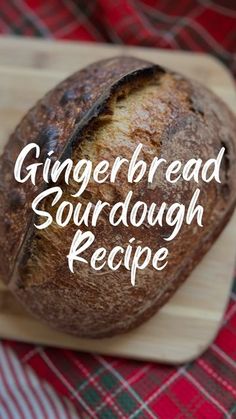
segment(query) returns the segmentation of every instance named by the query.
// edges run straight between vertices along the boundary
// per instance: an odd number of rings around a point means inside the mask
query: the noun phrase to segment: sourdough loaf
[[[117,57],[96,63],[72,75],[44,96],[26,115],[10,137],[0,161],[0,250],[1,254],[0,277],[15,295],[33,315],[60,330],[80,336],[96,338],[125,332],[145,321],[163,305],[186,278],[220,233],[232,214],[236,201],[236,124],[234,116],[224,103],[205,87],[180,75],[154,64],[131,57]],[[160,156],[169,161],[174,158],[185,162],[193,157],[206,160],[217,155],[223,146],[225,151],[221,172],[222,182],[200,183],[201,193],[201,203],[204,207],[204,229],[195,224],[183,227],[178,237],[168,244],[170,259],[166,268],[159,272],[150,267],[139,271],[135,287],[130,284],[130,273],[121,267],[118,271],[94,271],[88,265],[80,264],[76,267],[74,274],[69,271],[66,256],[77,228],[73,223],[62,229],[54,224],[47,229],[39,231],[34,227],[35,219],[31,206],[32,200],[42,190],[50,186],[41,180],[34,186],[29,182],[18,184],[13,177],[14,164],[19,153],[26,144],[31,142],[38,143],[43,151],[42,156],[52,149],[56,158],[64,159],[69,156],[75,161],[84,158],[90,159],[95,164],[104,159],[112,162],[119,155],[130,158],[138,143],[144,144],[141,155],[149,164],[154,156]],[[145,245],[155,249],[166,245],[163,236],[157,228],[113,227],[102,218],[96,229],[96,247],[105,246],[108,250],[116,245],[125,245],[132,236]],[[192,182],[180,182],[170,185],[161,180],[150,189],[145,181],[135,185],[134,198],[148,202],[166,202],[171,204],[177,195],[180,202],[187,203],[193,193],[195,186]],[[91,183],[81,199],[84,203],[101,199],[112,203],[123,200],[130,188],[121,172],[115,184],[100,184]],[[63,185],[71,195],[76,185]],[[27,165],[36,161],[33,155],[27,159]],[[167,225],[164,229],[164,235],[169,233]]]

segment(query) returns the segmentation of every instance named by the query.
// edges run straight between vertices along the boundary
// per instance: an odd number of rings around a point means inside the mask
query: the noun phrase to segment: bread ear
[[[0,159],[0,177],[1,181],[0,208],[0,232],[0,246],[2,262],[0,268],[0,277],[6,283],[12,280],[14,270],[17,264],[21,263],[21,258],[25,264],[26,255],[30,256],[31,248],[31,238],[35,230],[33,226],[34,222],[31,202],[38,193],[48,186],[39,178],[35,187],[29,183],[19,184],[14,177],[14,164],[21,150],[29,143],[33,142],[40,145],[41,151],[41,158],[44,159],[48,151],[53,149],[55,158],[62,160],[71,155],[72,148],[79,139],[83,130],[99,114],[106,111],[106,103],[115,88],[124,80],[140,75],[144,72],[153,72],[155,67],[161,71],[165,70],[150,63],[131,57],[117,57],[95,63],[77,72],[63,81],[43,97],[25,116],[16,128],[5,147],[3,154]],[[24,164],[28,165],[36,161],[34,155],[30,155]]]

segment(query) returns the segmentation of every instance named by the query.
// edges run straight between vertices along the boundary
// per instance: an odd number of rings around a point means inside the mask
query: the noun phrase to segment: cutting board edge
[[[163,55],[168,56],[175,54],[175,56],[179,55],[188,57],[188,63],[192,56],[193,58],[193,53],[189,52],[181,52],[177,51],[173,53],[173,52],[161,50],[153,49],[152,48],[148,49],[141,47],[128,47],[128,50],[126,50],[122,45],[122,49],[126,51],[136,48],[140,51],[145,51],[146,54],[155,52],[155,55],[159,53]],[[206,57],[209,62],[215,63],[213,67],[217,68],[221,67],[222,74],[231,76],[230,74],[223,64],[213,57],[203,53],[196,53],[194,58]],[[149,357],[148,359],[165,363],[182,363],[187,361],[185,360],[172,362],[168,360],[158,359],[154,359]],[[70,44],[77,48],[81,47],[81,44],[75,43],[68,41],[57,41],[65,46],[65,44],[69,45]],[[43,45],[44,41],[40,39],[34,40],[26,38],[28,42],[38,42]],[[147,360],[147,358],[140,357],[137,355],[134,356],[130,355],[125,355],[129,358],[134,358],[138,359]],[[213,340],[218,331],[219,325],[218,321],[214,335],[212,332],[212,340]],[[102,44],[97,47],[102,48],[113,48],[113,46],[105,44],[105,46]],[[84,48],[87,48],[88,44],[89,44],[89,47],[94,47],[94,44],[88,43],[84,44]],[[52,41],[47,41],[46,44],[49,43],[52,47],[56,44]],[[209,342],[206,346],[201,348],[203,353],[209,345]],[[21,68],[31,68],[36,71],[36,68],[31,66],[26,67],[22,66]],[[38,71],[47,71],[47,69],[43,67],[37,70]],[[23,38],[17,37],[17,41],[21,42]],[[48,346],[52,346],[52,342],[46,345]],[[88,349],[79,349],[84,351],[88,351]],[[117,354],[117,356],[126,356],[121,354]],[[200,352],[193,357],[199,356]],[[104,353],[104,351],[100,351],[99,354]],[[48,70],[48,71],[53,72],[55,70]],[[60,70],[60,74],[64,73]],[[222,318],[224,313],[222,310]],[[0,43],[0,50],[1,48],[1,41]],[[117,48],[121,48],[118,45]],[[225,306],[227,303],[225,301]],[[191,357],[190,361],[193,359]]]
[[[161,48],[148,47],[132,45],[114,44],[105,43],[99,42],[79,41],[47,39],[32,37],[0,34],[0,50],[2,45],[7,43],[9,47],[13,48],[15,43],[20,44],[25,43],[26,47],[31,46],[44,49],[45,47],[54,50],[61,47],[61,45],[74,49],[81,48],[87,52],[87,49],[99,49],[108,51],[122,51],[126,56],[129,51],[136,51],[139,55],[142,51],[145,56],[153,53],[168,57],[172,55],[184,57],[190,59],[194,57],[199,59],[203,58],[226,74],[230,79],[235,88],[235,83],[232,74],[223,62],[213,55],[205,52],[196,51],[196,52],[185,50],[172,50]],[[35,68],[37,67],[28,65],[27,67]],[[39,66],[36,68],[44,69],[44,67]]]

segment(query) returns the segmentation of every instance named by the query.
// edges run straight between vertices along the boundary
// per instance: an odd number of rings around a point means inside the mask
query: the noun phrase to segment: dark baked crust
[[[1,186],[0,205],[0,248],[2,256],[0,275],[14,293],[33,314],[57,328],[81,336],[95,337],[108,336],[128,330],[150,317],[173,293],[207,251],[228,220],[235,206],[236,196],[236,125],[234,116],[220,99],[199,84],[152,64],[130,57],[119,57],[94,64],[68,78],[50,92],[26,115],[10,138],[1,158],[0,173]],[[142,95],[142,87],[153,82],[156,93],[148,99],[147,108],[150,113],[150,120],[159,120],[156,132],[151,124],[142,127],[141,112],[133,121],[133,127],[128,135],[131,143],[146,141],[147,153],[145,157],[147,161],[155,154],[170,159],[174,157],[186,161],[194,156],[206,159],[216,156],[223,145],[226,149],[222,174],[222,183],[201,184],[202,199],[205,210],[204,229],[185,226],[178,237],[168,245],[170,252],[170,260],[166,269],[158,273],[150,268],[139,273],[135,289],[130,285],[130,273],[122,269],[119,273],[111,272],[104,277],[90,271],[87,267],[83,267],[74,275],[69,272],[66,259],[69,245],[75,232],[73,224],[68,226],[58,239],[49,227],[50,246],[33,226],[31,203],[36,194],[47,186],[38,181],[35,188],[30,183],[18,184],[13,178],[13,166],[19,151],[29,142],[39,143],[46,153],[51,146],[55,151],[54,156],[62,158],[80,156],[88,129],[94,131],[102,116],[108,116],[108,124],[112,101],[119,93],[127,90],[127,96],[137,87]],[[131,228],[128,232],[121,226],[118,235],[107,226],[98,225],[97,234],[99,238],[96,246],[114,247],[123,237],[124,243],[133,235],[154,249],[167,244],[155,229],[139,232]],[[177,191],[183,203],[187,203],[195,188],[193,184],[181,184],[181,190],[176,190],[169,185],[159,184],[155,190],[150,190],[142,182],[135,192],[137,196],[148,202],[152,200],[174,202]],[[126,152],[125,145],[118,142],[109,147],[110,158]],[[119,178],[112,195],[123,197],[127,191]],[[101,189],[92,188],[91,192],[95,201],[105,192]],[[97,158],[102,155],[103,149],[98,147]],[[90,142],[89,147],[94,148],[95,140]],[[35,160],[29,158],[29,164]],[[43,253],[48,254],[47,260]]]
[[[5,148],[0,163],[0,184],[2,192],[0,198],[0,214],[2,214],[0,228],[1,235],[0,240],[0,245],[2,253],[1,276],[6,283],[12,276],[17,257],[32,221],[31,203],[33,198],[45,185],[41,185],[40,178],[35,188],[29,183],[21,185],[16,183],[13,174],[14,163],[20,151],[27,143],[36,142],[47,151],[53,148],[55,157],[59,158],[73,135],[85,122],[92,110],[98,100],[98,112],[101,98],[109,95],[115,83],[126,78],[130,73],[134,73],[145,68],[152,68],[152,64],[131,58],[120,59],[116,58],[94,64],[74,74],[62,82],[42,98],[26,115],[16,128]],[[34,163],[33,158],[29,163]]]

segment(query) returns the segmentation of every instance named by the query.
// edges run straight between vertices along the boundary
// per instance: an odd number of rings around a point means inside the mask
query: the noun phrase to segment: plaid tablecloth
[[[52,419],[69,418],[159,418],[167,419],[179,418],[236,418],[236,283],[221,329],[212,346],[196,361],[178,367],[99,356],[60,349],[49,348],[4,341],[0,343],[0,418]],[[180,1],[148,0],[105,0],[93,1],[51,0],[47,1],[33,0],[0,0],[0,33],[64,39],[98,41],[150,46],[173,49],[187,49],[212,53],[220,59],[236,74],[236,0],[184,0]]]

